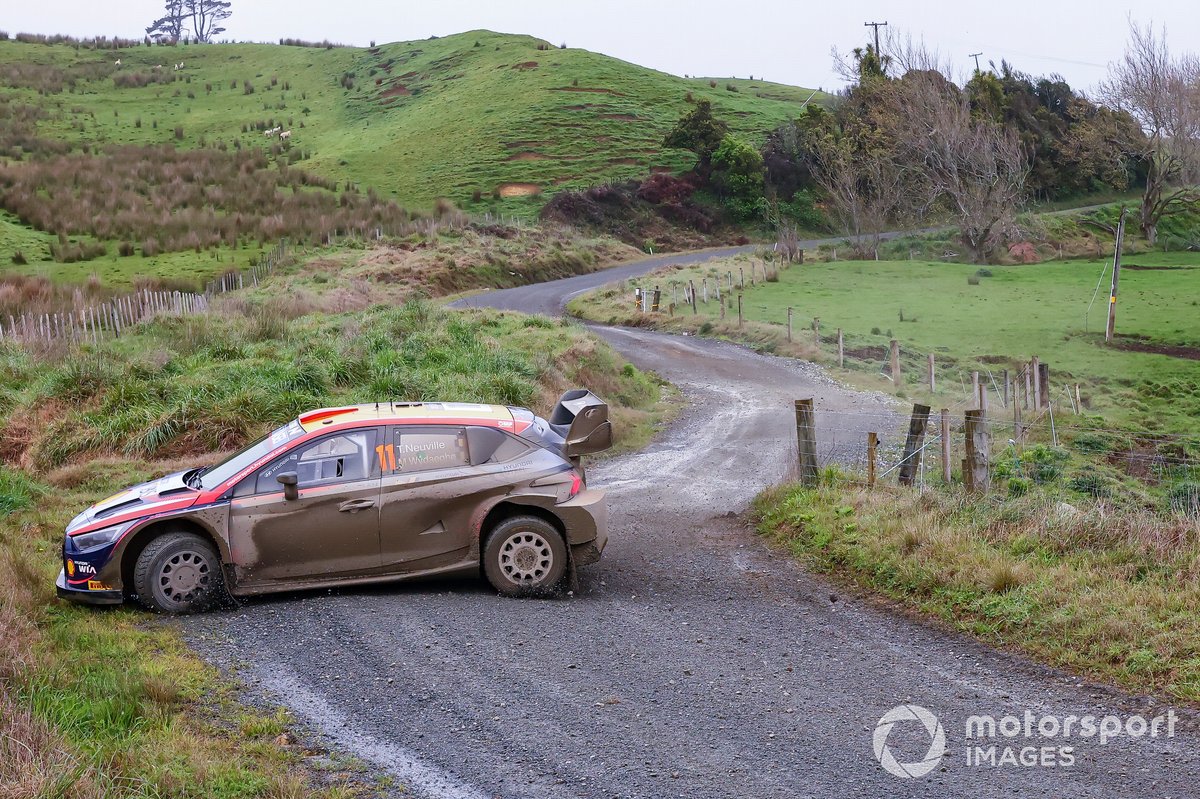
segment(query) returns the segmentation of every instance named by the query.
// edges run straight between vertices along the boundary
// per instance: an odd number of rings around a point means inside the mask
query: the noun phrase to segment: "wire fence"
[[[259,282],[274,272],[287,255],[288,242],[283,240],[252,267],[246,270],[228,272],[208,282],[203,293],[176,291],[140,290],[99,302],[86,303],[78,299],[58,310],[35,313],[9,314],[6,319],[0,319],[0,343],[10,342],[23,345],[44,344],[76,345],[86,343],[96,344],[105,339],[118,338],[135,327],[163,315],[179,316],[208,313],[212,297],[251,286],[258,286]]]

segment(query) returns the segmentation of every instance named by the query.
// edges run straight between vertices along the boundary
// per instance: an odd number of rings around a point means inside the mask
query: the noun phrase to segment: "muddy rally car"
[[[607,541],[604,492],[586,489],[580,457],[610,448],[613,435],[606,404],[585,389],[564,393],[548,421],[523,408],[460,403],[384,403],[314,410],[277,429],[217,465],[183,471],[121,492],[80,513],[66,529],[58,596],[91,604],[116,604],[132,598],[151,610],[183,614],[210,608],[228,597],[310,588],[354,585],[438,575],[484,574],[499,593],[512,596],[544,594],[561,585],[572,568],[597,561]]]

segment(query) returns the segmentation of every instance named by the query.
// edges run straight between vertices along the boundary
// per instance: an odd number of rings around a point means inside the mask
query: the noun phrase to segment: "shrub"
[[[711,333],[713,329],[711,322],[706,321],[701,325],[699,329],[699,333],[703,335]]]
[[[993,273],[990,269],[986,268],[980,268],[975,274],[979,277],[984,278],[988,278],[993,277]]]
[[[174,129],[174,136],[176,140],[183,140],[184,136],[184,130],[182,126],[176,126]]]
[[[1098,498],[1112,496],[1112,490],[1108,480],[1101,475],[1091,472],[1076,474],[1068,481],[1068,487],[1075,491]]]
[[[250,81],[246,80],[243,83],[243,91],[244,95],[250,95],[254,94],[255,90],[253,85]]]
[[[14,251],[11,257],[12,263],[16,265],[25,265],[29,262],[20,249]]]
[[[128,257],[135,254],[135,248],[133,244],[129,242],[121,242],[118,247],[119,256]]]
[[[1194,518],[1200,518],[1200,482],[1185,481],[1172,486],[1168,494],[1168,498],[1171,508],[1175,511]]]
[[[710,81],[709,80],[709,84],[710,88],[716,88],[718,83],[714,80]]]
[[[880,335],[883,333],[882,332],[880,328],[876,326],[871,328],[870,333],[873,335]]]
[[[980,278],[976,275],[968,276],[967,281],[969,285],[980,285]]]
[[[727,83],[725,87],[727,91],[733,92],[737,92],[739,91],[738,87],[731,83]]]
[[[1014,477],[1008,480],[1008,496],[1015,498],[1023,496],[1029,492],[1032,487],[1032,483],[1027,479],[1019,477]]]

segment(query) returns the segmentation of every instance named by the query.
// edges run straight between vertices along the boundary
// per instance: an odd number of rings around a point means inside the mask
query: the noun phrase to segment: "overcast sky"
[[[1123,48],[1130,12],[1140,21],[1166,25],[1172,45],[1179,50],[1200,50],[1200,2],[1192,0],[1074,0],[1006,0],[1002,2],[884,2],[768,0],[617,0],[605,3],[562,0],[425,0],[419,3],[388,0],[234,0],[226,38],[272,42],[283,36],[357,44],[425,38],[479,28],[527,34],[600,52],[680,75],[757,77],[826,89],[840,85],[831,67],[830,47],[847,50],[865,41],[870,32],[864,21],[883,21],[932,45],[967,72],[972,63],[967,55],[982,50],[981,61],[1008,59],[1019,69],[1036,74],[1060,73],[1079,89],[1094,86]],[[25,32],[137,36],[163,9],[157,0],[3,0],[0,29]]]

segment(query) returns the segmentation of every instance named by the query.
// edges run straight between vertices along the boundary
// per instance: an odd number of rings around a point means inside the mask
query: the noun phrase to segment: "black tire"
[[[187,614],[208,610],[223,601],[227,596],[220,559],[212,544],[196,534],[183,532],[170,532],[153,539],[139,555],[133,573],[133,582],[137,600],[143,607],[156,612],[168,614]]]
[[[562,534],[549,522],[535,516],[515,516],[501,521],[491,531],[487,539],[483,555],[484,572],[491,585],[502,595],[513,597],[543,596],[554,592],[562,582],[568,566],[568,552]]]

